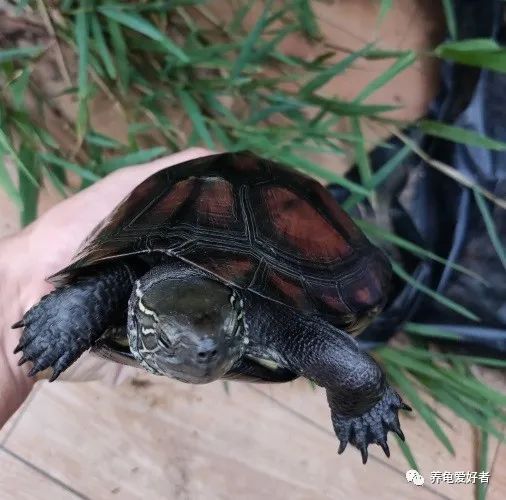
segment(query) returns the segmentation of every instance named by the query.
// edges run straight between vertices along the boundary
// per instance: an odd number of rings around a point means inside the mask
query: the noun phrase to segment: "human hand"
[[[26,398],[35,381],[27,375],[30,365],[17,366],[19,355],[14,355],[13,351],[19,340],[20,330],[11,330],[11,325],[53,288],[45,279],[70,263],[82,242],[98,223],[109,214],[116,205],[142,181],[160,169],[213,153],[205,149],[193,148],[143,165],[128,167],[115,172],[88,188],[56,205],[33,223],[15,235],[0,240],[0,429]],[[88,380],[101,380],[114,384],[118,383],[132,375],[136,369],[110,362],[86,353],[57,380],[83,381]],[[44,372],[39,378],[46,377]]]

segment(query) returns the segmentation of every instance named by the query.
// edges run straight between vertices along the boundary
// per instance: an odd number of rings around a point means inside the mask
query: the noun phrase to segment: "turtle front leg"
[[[25,328],[14,352],[24,351],[18,364],[21,365],[28,361],[34,363],[28,375],[33,376],[39,372],[51,367],[53,371],[50,381],[55,380],[61,372],[67,368],[92,346],[108,327],[115,324],[119,321],[126,322],[126,312],[128,301],[133,285],[133,276],[127,265],[116,265],[96,274],[77,279],[74,283],[58,288],[44,297],[24,315],[22,319],[13,325],[13,328]]]
[[[369,444],[374,443],[380,445],[388,457],[390,452],[387,443],[387,431],[394,431],[404,440],[398,418],[399,409],[410,410],[393,388],[387,384],[383,372],[373,358],[359,348],[358,343],[348,334],[336,328],[319,317],[302,315],[286,307],[264,302],[255,304],[255,299],[249,303],[252,310],[257,312],[247,316],[253,349],[267,349],[280,364],[309,379],[326,389],[334,430],[340,442],[338,453],[342,453],[349,442],[360,450],[364,464],[368,457],[367,449]]]

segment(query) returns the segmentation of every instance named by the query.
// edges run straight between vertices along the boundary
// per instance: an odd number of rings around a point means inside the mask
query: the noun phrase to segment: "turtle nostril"
[[[218,352],[216,349],[209,349],[205,350],[202,350],[197,353],[198,361],[203,363],[211,361],[217,356]]]

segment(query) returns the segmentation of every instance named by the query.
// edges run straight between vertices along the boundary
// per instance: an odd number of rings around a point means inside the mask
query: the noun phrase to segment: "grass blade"
[[[0,186],[13,202],[20,208],[22,208],[22,203],[20,195],[12,179],[7,170],[5,162],[4,153],[0,147]]]
[[[99,168],[103,173],[109,173],[118,169],[119,168],[149,162],[167,151],[165,147],[155,147],[137,151],[118,157],[114,158],[103,163]]]
[[[93,182],[100,180],[100,176],[97,175],[90,170],[56,156],[50,153],[42,153],[40,156],[42,160],[49,164],[71,171],[75,173],[84,179]]]
[[[477,190],[472,190],[478,207],[480,211],[488,233],[489,237],[500,260],[504,268],[506,269],[506,252],[504,247],[501,241],[491,214],[483,197]]]
[[[29,47],[21,47],[6,49],[0,49],[0,64],[21,59],[30,58],[36,56],[40,54],[45,50],[45,46],[31,46]]]
[[[355,158],[357,166],[360,176],[361,184],[367,186],[371,184],[372,176],[372,171],[370,163],[369,156],[366,150],[364,142],[360,141],[355,144]],[[363,137],[363,135],[359,118],[355,116],[351,118],[352,130],[354,134],[360,137]]]
[[[198,104],[189,93],[182,89],[176,91],[182,105],[192,122],[196,132],[200,138],[209,149],[214,149],[215,146],[205,122],[205,119]]]
[[[311,94],[318,90],[331,80],[346,70],[358,59],[366,56],[373,46],[373,44],[368,44],[360,50],[354,52],[335,64],[322,71],[316,76],[304,85],[299,91],[299,95],[302,97],[306,95]]]
[[[458,37],[457,27],[457,23],[453,4],[453,0],[442,0],[445,15],[448,32],[450,36],[455,41]]]
[[[438,46],[435,50],[435,54],[441,58],[470,66],[474,66],[492,70],[502,73],[506,73],[506,49],[497,44],[493,39],[465,39],[467,40],[446,42]]]
[[[426,134],[445,139],[458,143],[470,146],[480,147],[497,151],[502,151],[506,150],[506,142],[499,141],[482,135],[478,133],[464,128],[430,120],[424,120],[418,123],[420,128]]]
[[[408,378],[404,376],[400,369],[393,364],[387,364],[386,369],[389,376],[395,384],[402,392],[433,432],[438,439],[453,456],[455,454],[454,449],[448,437],[435,418],[433,413],[428,406],[420,397],[416,388]]]
[[[460,265],[450,261],[414,243],[375,225],[365,220],[360,220],[356,219],[355,222],[363,231],[372,236],[389,242],[422,258],[430,259],[449,267],[482,283],[488,285],[488,281],[478,274]]]
[[[463,306],[444,296],[417,281],[402,268],[399,264],[394,261],[391,261],[393,270],[399,277],[407,282],[411,285],[432,298],[433,299],[457,313],[465,317],[474,321],[480,321],[480,318]]]
[[[355,101],[359,102],[367,98],[375,92],[386,85],[390,81],[403,71],[413,64],[416,60],[416,55],[413,51],[409,51],[397,59],[397,61],[393,64],[384,72],[365,86],[355,99]]]
[[[18,170],[19,180],[19,191],[22,202],[22,209],[20,215],[20,222],[23,227],[29,224],[36,218],[39,193],[40,190],[38,185],[34,186],[25,175],[22,170]],[[35,152],[22,144],[20,151],[20,158],[38,181],[40,177],[40,171],[38,158]]]
[[[233,80],[237,79],[254,54],[254,46],[259,40],[268,23],[268,15],[274,0],[268,0],[266,3],[260,16],[248,35],[244,40],[241,50],[230,73],[230,79]]]
[[[176,45],[165,35],[157,29],[154,25],[138,14],[131,12],[126,12],[117,7],[104,5],[98,8],[98,11],[107,17],[137,32],[142,34],[155,41],[161,44],[167,51],[173,55],[183,63],[188,63],[190,60],[183,50]]]
[[[116,79],[117,74],[116,72],[116,68],[113,62],[111,54],[105,40],[103,32],[97,15],[93,15],[91,19],[91,25],[93,40],[96,46],[99,55],[103,63],[108,76],[112,80]]]
[[[11,145],[9,140],[7,136],[0,127],[0,151],[2,150],[7,153],[11,156],[15,163],[23,172],[30,181],[36,186],[38,186],[38,183],[29,170],[24,164],[19,157],[15,150]]]
[[[75,27],[75,37],[78,55],[78,74],[77,78],[78,94],[78,116],[76,124],[78,139],[81,140],[85,134],[88,124],[88,111],[87,100],[89,95],[88,76],[89,52],[88,54],[89,30],[88,19],[89,15],[86,11],[88,7],[88,2],[83,2],[83,7],[76,12]]]

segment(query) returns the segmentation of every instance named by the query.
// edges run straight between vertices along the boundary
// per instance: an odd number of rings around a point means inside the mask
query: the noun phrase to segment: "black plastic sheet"
[[[414,279],[467,308],[481,319],[477,322],[466,318],[434,300],[395,276],[389,301],[384,311],[357,339],[367,349],[385,342],[409,321],[427,325],[456,335],[458,339],[444,342],[446,346],[457,351],[504,358],[506,351],[506,271],[492,244],[472,191],[411,154],[379,190],[379,199],[373,209],[366,200],[356,207],[355,215],[376,221],[398,235],[456,264],[461,265],[483,277],[486,283],[431,260],[419,258],[411,253],[393,247],[389,249]],[[445,62],[441,69],[441,90],[430,110],[428,118],[468,129],[506,142],[506,75],[467,66]],[[473,147],[423,135],[414,129],[405,131],[430,157],[449,165],[498,197],[506,198],[506,152]],[[492,38],[501,44],[506,44],[503,0],[461,0],[454,2],[459,39]],[[379,147],[371,153],[372,168],[376,170],[404,146],[398,139],[392,139],[387,146]],[[506,245],[506,210],[487,202],[502,244]],[[345,200],[349,193],[339,186],[329,186],[339,202]],[[350,178],[358,178],[357,169],[351,169]]]

